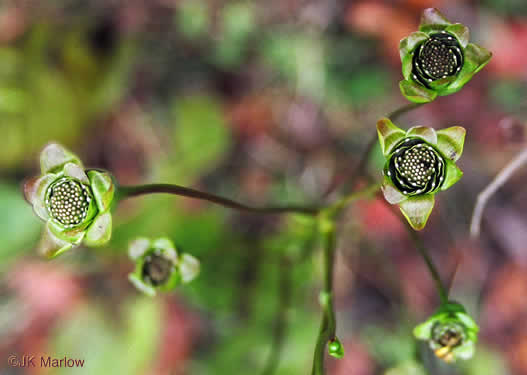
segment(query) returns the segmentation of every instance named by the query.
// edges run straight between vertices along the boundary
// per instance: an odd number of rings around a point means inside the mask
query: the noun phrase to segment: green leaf
[[[178,269],[174,264],[169,279],[164,283],[160,285],[155,287],[158,290],[164,292],[170,292],[174,290],[178,285],[180,285],[182,280],[181,275]]]
[[[467,329],[473,331],[477,332],[479,331],[479,327],[475,321],[469,315],[465,313],[459,312],[460,313],[456,313],[456,317],[464,324]]]
[[[416,230],[421,230],[424,228],[432,210],[434,205],[434,194],[427,194],[420,196],[413,196],[404,201],[399,203],[400,209],[403,214],[408,221],[412,228]]]
[[[401,61],[403,61],[406,56],[411,52],[413,52],[418,45],[422,42],[428,39],[428,34],[418,31],[410,34],[408,37],[401,40],[399,47]]]
[[[402,80],[399,84],[400,89],[402,94],[409,100],[416,103],[425,103],[433,101],[436,98],[437,94],[436,92],[414,82],[407,80]]]
[[[413,53],[408,53],[402,60],[402,73],[405,80],[410,81],[412,80],[413,70]]]
[[[82,240],[85,234],[85,232],[81,229],[76,229],[78,228],[68,230],[58,223],[50,219],[46,224],[52,234],[58,238],[74,245],[78,245]]]
[[[46,225],[44,230],[40,241],[38,247],[38,252],[43,255],[49,258],[53,258],[72,248],[73,244],[64,240],[59,238],[52,233],[48,225]]]
[[[107,213],[101,214],[96,217],[93,222],[86,231],[86,235],[84,239],[84,243],[88,246],[93,247],[101,246],[105,244],[109,241],[111,237],[112,227],[112,219],[111,215],[108,211]]]
[[[470,63],[465,60],[463,67],[456,77],[454,81],[445,88],[438,90],[438,95],[443,96],[449,95],[457,92],[462,89],[463,86],[469,81],[470,81],[475,73],[474,65]]]
[[[458,358],[466,360],[471,359],[474,354],[475,350],[475,346],[473,341],[468,341],[463,344],[453,349],[452,351],[456,359],[457,358]]]
[[[99,212],[106,212],[110,208],[113,201],[114,196],[115,192],[115,185],[113,182],[111,175],[107,172],[102,172],[95,170],[89,170],[87,173],[90,181],[91,187]]]
[[[451,24],[439,11],[438,9],[434,8],[428,8],[424,10],[422,15],[419,29],[421,30],[430,26],[434,26],[441,25],[446,26]]]
[[[42,151],[40,157],[41,173],[45,174],[49,172],[53,172],[59,169],[67,163],[73,163],[82,166],[81,162],[76,155],[71,152],[62,146],[58,144],[54,143],[49,143]]]
[[[440,93],[449,88],[452,82],[456,81],[457,77],[456,75],[451,75],[453,76],[446,76],[448,77],[438,79],[428,83],[430,90]]]
[[[69,162],[64,167],[64,175],[75,179],[86,185],[89,185],[90,183],[83,168],[76,164]]]
[[[400,192],[394,185],[391,180],[388,176],[384,176],[384,180],[381,189],[386,200],[391,204],[397,204],[409,198],[405,195]]]
[[[167,252],[167,256],[170,253],[174,255],[174,257],[177,253],[176,248],[173,242],[168,238],[163,237],[157,239],[152,242],[152,248],[156,248],[164,250]]]
[[[464,25],[460,23],[456,23],[446,27],[445,31],[446,31],[455,36],[456,36],[461,46],[464,48],[466,47],[469,41],[470,36],[469,29]]]
[[[471,43],[469,43],[465,49],[465,64],[467,61],[476,67],[473,73],[479,72],[490,60],[492,56],[492,53],[486,49],[478,45]]]
[[[185,253],[181,257],[179,264],[179,270],[183,283],[187,283],[191,281],[197,277],[200,271],[200,263],[198,259],[189,254]]]
[[[130,243],[128,250],[128,253],[131,259],[136,260],[143,256],[145,253],[150,247],[151,242],[149,238],[144,237],[140,237],[135,239]]]
[[[139,277],[134,273],[128,276],[129,281],[139,290],[147,295],[153,298],[156,294],[156,289],[151,286],[146,284],[142,281],[140,277]]]
[[[447,158],[453,161],[457,161],[462,154],[463,150],[466,131],[463,127],[457,126],[446,128],[437,131],[437,147],[442,154]]]
[[[377,123],[377,131],[382,152],[384,156],[389,155],[394,146],[402,140],[405,136],[405,132],[393,124],[390,119],[386,118],[381,118]]]
[[[446,190],[456,183],[463,176],[463,172],[458,168],[456,164],[449,160],[446,160],[445,180],[441,186],[442,191]]]
[[[48,187],[59,177],[53,174],[45,174],[39,178],[30,180],[24,185],[24,192],[26,199],[33,205],[33,209],[37,216],[43,220],[49,220],[49,214],[46,207],[46,195]]]
[[[439,95],[444,96],[457,92],[472,78],[474,74],[480,71],[490,60],[492,53],[484,48],[471,43],[469,43],[465,49],[465,60],[463,66],[456,79],[445,89],[440,91]]]
[[[406,134],[408,136],[416,137],[420,138],[424,140],[428,143],[432,145],[436,145],[437,143],[437,138],[436,131],[432,128],[427,127],[423,126],[416,126],[409,129]]]
[[[432,329],[436,322],[436,320],[432,318],[418,325],[414,328],[413,333],[416,338],[420,340],[424,340],[426,341],[430,339],[432,334]]]

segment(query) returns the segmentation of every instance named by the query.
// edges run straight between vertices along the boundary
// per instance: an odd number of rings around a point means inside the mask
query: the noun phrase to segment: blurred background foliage
[[[73,0],[33,1],[3,0],[0,4],[0,225],[0,374],[240,374],[251,373],[308,374],[319,323],[318,295],[322,270],[313,221],[299,217],[256,217],[176,197],[150,196],[124,202],[116,212],[112,242],[103,249],[77,249],[51,262],[40,259],[34,251],[42,225],[22,198],[19,187],[25,177],[38,173],[38,152],[51,139],[78,152],[87,165],[109,169],[123,185],[156,182],[184,184],[255,204],[278,203],[316,203],[335,196],[335,187],[345,181],[371,139],[376,119],[405,103],[396,86],[401,76],[397,42],[416,28],[423,8],[439,7],[450,19],[470,25],[472,38],[495,53],[492,62],[459,93],[439,99],[407,115],[399,122],[404,128],[419,124],[437,127],[464,125],[468,130],[465,154],[459,163],[466,177],[441,198],[423,235],[445,277],[452,279],[452,297],[466,304],[482,328],[476,358],[453,366],[442,365],[410,335],[413,326],[434,310],[437,302],[432,282],[401,225],[380,199],[355,204],[342,221],[335,277],[338,334],[345,346],[345,358],[329,361],[328,374],[385,375],[453,374],[464,375],[527,374],[527,304],[523,296],[527,295],[527,193],[524,173],[514,177],[488,205],[481,241],[468,241],[468,224],[476,195],[524,144],[527,107],[527,4],[522,0],[272,1],[172,0]],[[127,244],[136,236],[170,236],[179,247],[201,259],[201,277],[172,294],[147,300],[126,281],[133,266],[126,256]],[[78,358],[85,360],[85,368],[12,368],[6,362],[10,354]],[[370,170],[377,174],[383,160],[377,151],[370,161]],[[281,354],[271,352],[283,344]]]

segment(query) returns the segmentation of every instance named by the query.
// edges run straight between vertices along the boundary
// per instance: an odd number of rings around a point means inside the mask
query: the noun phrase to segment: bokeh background
[[[435,5],[450,19],[470,26],[472,40],[493,51],[493,61],[457,94],[441,98],[402,117],[398,123],[405,128],[419,124],[437,127],[464,125],[468,131],[464,155],[458,164],[466,175],[457,185],[438,196],[436,207],[422,235],[443,275],[452,285],[452,297],[465,304],[482,328],[477,353],[472,360],[445,367],[411,336],[411,328],[434,310],[438,301],[428,272],[398,218],[378,198],[351,206],[341,223],[335,279],[338,332],[347,352],[342,360],[328,360],[329,375],[422,374],[419,363],[431,374],[490,375],[527,374],[527,195],[525,171],[516,175],[492,198],[485,212],[481,239],[469,240],[469,224],[477,193],[526,145],[527,91],[527,3],[523,0],[394,0],[390,1],[312,0],[225,1],[217,0],[1,0],[0,13],[0,374],[272,374],[308,374],[320,320],[321,257],[311,220],[299,217],[253,216],[178,197],[152,195],[124,202],[115,212],[112,242],[102,249],[78,248],[50,262],[39,257],[35,250],[42,225],[23,198],[19,187],[24,178],[38,173],[38,152],[49,140],[59,141],[79,154],[87,165],[109,169],[122,184],[161,182],[183,184],[253,204],[284,203],[319,203],[332,198],[358,163],[380,117],[406,103],[397,88],[401,76],[397,42],[417,27],[422,9]],[[201,259],[201,277],[171,294],[151,299],[141,296],[126,279],[133,267],[126,254],[128,243],[136,236],[169,236],[182,248]],[[7,363],[8,355],[85,359],[85,368],[12,368]],[[377,176],[383,161],[377,148],[367,168]]]

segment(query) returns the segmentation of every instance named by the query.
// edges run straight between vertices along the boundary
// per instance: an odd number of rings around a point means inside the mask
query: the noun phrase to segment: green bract
[[[427,341],[437,357],[442,359],[447,362],[452,362],[459,358],[462,359],[470,359],[474,354],[479,328],[475,322],[466,312],[463,306],[454,302],[449,302],[441,307],[439,310],[423,323],[414,328],[414,335],[417,339]]]
[[[32,179],[24,184],[24,193],[27,201],[31,203],[36,214],[43,220],[47,221],[42,240],[39,245],[40,252],[49,257],[54,257],[82,243],[88,246],[99,246],[108,242],[111,236],[112,219],[110,211],[115,193],[115,185],[109,173],[92,169],[86,171],[78,157],[60,145],[52,143],[46,146],[41,153],[40,160],[42,175]]]
[[[130,244],[129,251],[129,255],[136,263],[136,267],[133,273],[129,274],[129,280],[141,291],[150,296],[155,296],[157,290],[164,291],[168,291],[172,290],[181,283],[187,283],[191,281],[199,274],[200,266],[199,261],[194,257],[186,253],[178,254],[177,250],[172,241],[166,238],[161,238],[154,240],[146,238],[138,238]]]
[[[417,230],[423,229],[434,205],[434,194],[439,191],[446,190],[458,181],[464,173],[454,164],[462,154],[465,135],[465,129],[458,126],[443,129],[436,132],[434,129],[422,126],[417,126],[405,131],[397,127],[386,117],[377,122],[377,128],[381,149],[386,159],[382,189],[384,196],[389,203],[399,205],[402,212],[412,227]]]
[[[469,31],[467,27],[459,23],[451,24],[437,9],[429,8],[424,11],[418,31],[411,34],[400,42],[400,54],[404,79],[399,84],[402,93],[408,100],[418,103],[425,103],[434,100],[437,95],[444,96],[457,92],[479,71],[488,63],[492,55],[488,50],[475,44],[469,42]]]

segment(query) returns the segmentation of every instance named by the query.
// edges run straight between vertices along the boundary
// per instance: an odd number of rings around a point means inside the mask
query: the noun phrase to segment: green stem
[[[421,106],[426,103],[411,103],[404,105],[389,113],[386,117],[390,119],[393,123],[394,122],[402,115],[415,109],[420,107]]]
[[[243,204],[227,198],[193,189],[177,185],[169,184],[146,184],[148,185],[126,186],[120,186],[118,190],[119,194],[119,199],[124,199],[148,194],[163,193],[177,195],[206,201],[223,206],[228,208],[260,214],[275,214],[298,213],[308,215],[316,215],[320,212],[320,207],[312,207],[296,205],[264,207],[256,207]]]
[[[422,240],[418,234],[411,227],[403,218],[405,226],[417,249],[424,260],[433,279],[435,283],[437,291],[439,295],[440,299],[442,305],[448,303],[448,294],[447,290],[444,286],[439,273],[432,260]]]
[[[372,184],[363,189],[349,194],[339,199],[325,209],[324,211],[327,216],[333,218],[339,215],[349,204],[358,199],[375,195],[380,189],[380,184]]]
[[[335,221],[324,213],[319,216],[319,229],[323,245],[324,255],[324,282],[323,289],[320,294],[320,303],[323,310],[323,316],[315,349],[312,370],[312,375],[324,375],[324,369],[325,350],[327,343],[335,338],[336,326],[336,322],[333,301],[333,280],[334,258],[336,243]]]
[[[394,206],[385,201],[386,205],[399,220],[403,226],[404,226],[418,251],[423,259],[435,283],[437,292],[438,292],[440,299],[442,305],[448,303],[448,291],[445,287],[442,281],[439,273],[431,258],[428,253],[428,251],[419,235],[410,225],[407,221],[398,211]]]

